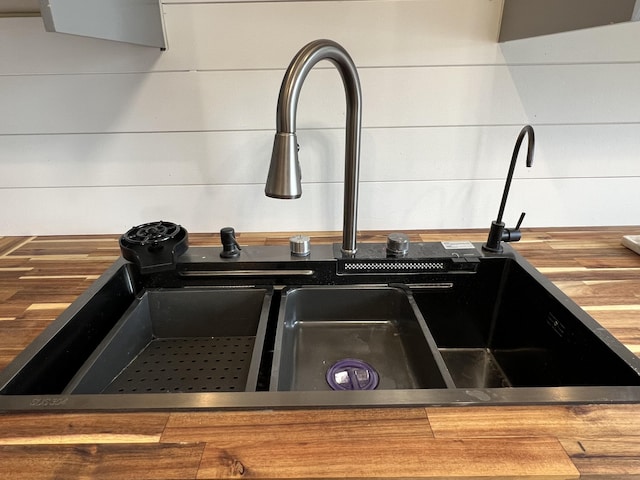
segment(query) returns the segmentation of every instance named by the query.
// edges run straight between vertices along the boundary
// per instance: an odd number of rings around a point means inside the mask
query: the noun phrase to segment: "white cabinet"
[[[40,10],[47,31],[71,34],[124,42],[166,49],[167,45],[161,0],[40,0]]]
[[[634,20],[638,20],[640,12],[640,0],[504,0],[504,5],[499,40],[500,42],[579,29],[606,25]]]

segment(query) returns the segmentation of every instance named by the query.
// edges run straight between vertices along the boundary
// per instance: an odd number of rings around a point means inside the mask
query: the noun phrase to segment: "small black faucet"
[[[525,135],[528,135],[528,144],[526,162],[527,168],[532,166],[535,142],[534,130],[530,125],[526,125],[520,132],[515,145],[504,189],[501,203],[499,209],[497,219],[491,223],[490,230],[487,241],[482,247],[485,251],[499,253],[503,251],[502,242],[508,242],[519,241],[521,238],[520,228],[526,212],[522,212],[515,228],[507,229],[502,221],[510,187],[515,169],[515,165],[521,145]]]

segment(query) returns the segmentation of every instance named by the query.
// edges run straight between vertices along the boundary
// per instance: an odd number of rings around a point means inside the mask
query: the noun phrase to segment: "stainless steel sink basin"
[[[143,272],[121,258],[0,374],[0,411],[61,410],[150,410],[445,405],[640,402],[640,360],[508,246],[502,254],[484,252],[472,244],[432,243],[412,245],[413,257],[387,258],[384,245],[362,244],[357,255],[343,257],[335,246],[316,247],[309,257],[293,257],[286,247],[247,247],[233,260],[220,259],[219,248],[189,247],[172,270]],[[343,370],[342,360],[360,362]],[[342,391],[345,386],[363,391]]]
[[[275,344],[275,357],[273,363],[271,389],[277,391],[333,390],[327,378],[327,371],[338,362],[347,359],[361,360],[373,368],[379,377],[378,389],[446,388],[452,382],[433,340],[410,294],[398,288],[376,286],[364,287],[305,287],[290,289],[282,294]]]

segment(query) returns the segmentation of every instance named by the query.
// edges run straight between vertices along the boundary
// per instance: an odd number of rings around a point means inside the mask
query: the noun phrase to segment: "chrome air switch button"
[[[296,256],[302,257],[310,255],[310,237],[303,235],[296,235],[289,238],[291,255]]]
[[[408,252],[409,248],[409,239],[407,235],[403,233],[392,233],[387,236],[386,250],[388,255],[393,256],[406,256]]]

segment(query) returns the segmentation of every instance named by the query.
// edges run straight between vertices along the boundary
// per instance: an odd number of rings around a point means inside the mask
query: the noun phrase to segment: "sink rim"
[[[0,397],[0,411],[113,411],[218,410],[317,408],[356,408],[450,406],[508,406],[598,403],[603,404],[640,403],[640,386],[626,387],[590,387],[527,387],[505,388],[383,390],[361,391],[290,391],[271,392],[267,391],[226,393],[164,393],[77,395],[8,395]]]

